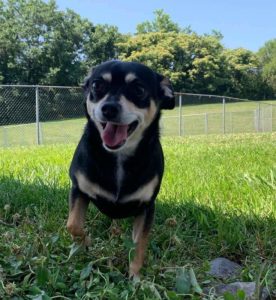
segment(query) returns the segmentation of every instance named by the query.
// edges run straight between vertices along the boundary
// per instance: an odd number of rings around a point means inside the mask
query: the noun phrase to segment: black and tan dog
[[[109,61],[98,66],[92,70],[91,74],[86,80],[84,87],[86,95],[86,108],[88,121],[81,139],[74,155],[70,170],[72,185],[70,197],[70,210],[67,227],[72,236],[85,239],[84,224],[86,211],[90,201],[94,203],[101,212],[112,218],[118,218],[135,217],[133,229],[133,240],[136,244],[136,250],[134,259],[131,263],[129,272],[130,276],[138,276],[143,263],[149,231],[152,224],[156,197],[159,191],[164,169],[164,163],[163,154],[159,139],[159,122],[161,109],[173,109],[175,105],[174,96],[169,80],[141,64],[129,62]]]

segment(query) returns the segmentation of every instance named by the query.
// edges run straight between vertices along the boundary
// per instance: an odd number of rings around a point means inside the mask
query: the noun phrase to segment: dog
[[[174,93],[169,80],[146,66],[139,63],[114,60],[103,63],[92,69],[90,75],[86,78],[83,86],[86,99],[85,106],[87,121],[83,134],[74,154],[70,168],[70,176],[72,184],[69,200],[69,215],[67,223],[67,228],[73,238],[77,238],[85,242],[86,238],[84,228],[86,211],[90,201],[103,213],[113,219],[134,217],[132,237],[135,244],[135,253],[134,258],[129,267],[129,277],[139,278],[139,273],[143,263],[149,234],[153,221],[156,197],[159,191],[164,170],[164,159],[160,141],[159,121],[162,109],[173,109],[175,105]]]

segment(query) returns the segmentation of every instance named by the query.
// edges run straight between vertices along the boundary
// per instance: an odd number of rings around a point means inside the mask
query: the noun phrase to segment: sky
[[[267,41],[276,37],[276,0],[56,0],[57,5],[60,10],[70,8],[83,17],[88,19],[94,24],[107,24],[117,26],[121,33],[134,33],[136,29],[136,25],[147,20],[153,20],[154,16],[153,12],[157,9],[162,9],[171,16],[171,19],[182,27],[192,26],[190,28],[199,34],[210,33],[214,30],[220,31],[224,37],[222,42],[226,48],[235,48],[242,47],[256,52]]]

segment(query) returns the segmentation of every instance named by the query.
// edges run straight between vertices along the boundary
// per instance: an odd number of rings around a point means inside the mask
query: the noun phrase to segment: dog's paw
[[[86,235],[80,236],[73,236],[72,234],[72,238],[74,242],[80,244],[85,247],[87,247],[91,246],[91,239],[90,237]]]
[[[136,284],[140,282],[141,280],[139,272],[138,274],[131,273],[133,272],[129,271],[129,280],[130,280],[134,283],[132,284]]]
[[[133,262],[131,262],[129,268],[129,279],[132,280],[134,284],[138,282],[140,282],[140,275],[139,270],[141,269],[136,267],[138,266]]]

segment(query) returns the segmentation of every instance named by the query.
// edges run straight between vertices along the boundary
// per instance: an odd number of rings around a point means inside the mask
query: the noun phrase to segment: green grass
[[[92,246],[87,250],[80,248],[73,244],[65,227],[68,209],[67,200],[69,187],[68,168],[75,145],[56,145],[0,149],[0,220],[12,226],[0,224],[0,299],[49,299],[46,295],[54,299],[184,299],[176,293],[176,274],[179,267],[188,266],[194,270],[199,284],[202,288],[220,282],[205,274],[210,260],[220,256],[226,257],[241,264],[243,268],[241,275],[230,280],[256,281],[260,275],[262,285],[266,286],[271,293],[275,289],[276,275],[275,265],[276,225],[276,134],[246,134],[240,135],[162,138],[166,161],[166,170],[161,190],[158,196],[155,222],[149,246],[146,264],[142,271],[142,282],[134,284],[127,279],[128,259],[132,254],[131,231],[131,220],[122,220],[116,225],[100,213],[91,205],[87,219],[87,229],[92,239]],[[198,299],[201,297],[191,290],[192,298]],[[211,295],[204,295],[202,299],[216,299]]]
[[[257,128],[255,112],[258,107],[258,103],[250,102],[226,103],[225,112],[225,133],[250,133],[258,131],[263,132],[276,131],[276,101],[267,102],[275,105],[273,107],[260,101],[261,112],[259,129]],[[223,133],[223,127],[222,104],[185,105],[184,103],[181,111],[182,117],[182,122],[181,131],[182,135],[217,134]],[[41,140],[43,144],[66,143],[72,143],[77,142],[82,131],[86,121],[84,118],[59,121],[45,122],[40,122],[40,127]],[[37,144],[36,135],[36,125],[34,124],[25,124],[0,127],[0,146],[33,145]],[[164,111],[161,123],[162,131],[162,136],[175,136],[179,135],[179,109],[178,107],[171,111]]]

